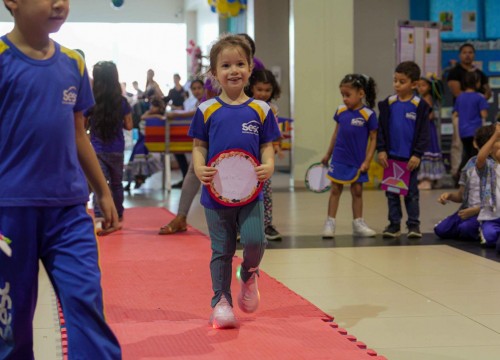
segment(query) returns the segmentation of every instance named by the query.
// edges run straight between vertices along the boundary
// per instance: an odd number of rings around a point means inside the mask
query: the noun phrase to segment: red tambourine
[[[209,193],[215,201],[226,206],[241,206],[249,203],[257,197],[263,186],[263,182],[259,181],[254,168],[261,164],[252,154],[240,149],[229,149],[219,153],[210,160],[207,165],[215,168],[218,170],[211,183],[207,187]]]

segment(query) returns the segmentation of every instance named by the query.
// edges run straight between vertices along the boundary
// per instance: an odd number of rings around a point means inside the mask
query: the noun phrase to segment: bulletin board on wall
[[[442,23],[442,40],[454,41],[468,39],[479,39],[482,35],[482,27],[480,26],[484,21],[484,16],[482,3],[484,0],[434,0],[430,2],[430,20]]]
[[[396,64],[405,61],[414,61],[420,66],[422,75],[433,74],[440,78],[441,73],[441,24],[436,22],[400,20],[397,25],[397,39]]]

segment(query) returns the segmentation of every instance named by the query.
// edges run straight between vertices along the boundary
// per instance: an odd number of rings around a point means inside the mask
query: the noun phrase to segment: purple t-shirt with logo
[[[366,152],[368,141],[370,131],[378,129],[378,124],[375,112],[367,107],[363,107],[356,110],[349,110],[346,105],[341,105],[337,110],[333,118],[338,124],[339,128],[333,153],[332,160],[339,163],[359,168],[366,158]]]
[[[237,148],[247,151],[260,161],[260,146],[265,143],[271,142],[275,139],[280,137],[280,132],[273,113],[270,107],[267,103],[252,98],[240,105],[230,105],[223,102],[221,98],[217,97],[206,101],[199,105],[191,124],[188,135],[208,143],[208,151],[207,162],[222,151]],[[212,199],[205,186],[202,189],[201,204],[209,209],[226,208]],[[262,193],[258,199],[262,200]]]
[[[420,98],[414,95],[409,101],[400,101],[399,98],[394,98],[393,102],[389,101],[390,111],[389,125],[390,129],[389,135],[390,143],[389,155],[400,158],[406,159],[410,159],[411,155],[413,140],[415,135],[415,131],[417,115],[417,109]]]
[[[29,58],[12,44],[7,37],[3,35],[0,39],[0,206],[66,206],[84,204],[88,201],[88,186],[78,158],[75,142],[75,118],[74,113],[83,111],[94,104],[93,97],[87,72],[83,58],[76,52],[55,43],[55,52],[49,59],[39,60]]]

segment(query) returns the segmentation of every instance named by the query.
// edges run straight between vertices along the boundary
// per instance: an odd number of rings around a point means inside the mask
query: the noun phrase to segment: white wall
[[[395,46],[396,26],[397,20],[409,20],[409,2],[398,0],[354,0],[354,71],[372,76],[376,80],[378,91],[377,100],[381,100],[393,93],[393,89],[392,84],[393,74],[396,64],[396,51]]]
[[[219,37],[219,19],[218,15],[212,12],[206,0],[185,0],[185,6],[184,10],[187,12],[194,12],[196,19],[196,24],[187,23],[187,33],[196,34],[196,38],[188,38],[188,39],[193,39],[202,51],[203,55],[207,55],[212,43]]]
[[[275,0],[271,1],[263,0],[256,0],[254,3],[254,38],[256,45],[256,58],[262,60],[267,69],[272,70],[272,67],[277,66],[281,69],[281,74],[280,85],[282,92],[281,96],[277,103],[280,116],[286,117],[290,117],[290,52],[289,26],[290,0]]]
[[[197,12],[197,43],[200,47],[204,55],[207,55],[212,43],[219,37],[219,20],[218,15],[210,11],[210,9],[205,2],[204,6],[200,7]]]
[[[134,23],[156,23],[179,23],[184,22],[184,17],[183,13],[184,7],[184,0],[125,0],[124,5],[118,9],[112,8],[111,4],[111,0],[72,0],[70,3],[70,14],[67,21],[74,22],[107,22],[111,23],[115,22]],[[0,21],[11,21],[12,17],[6,9],[0,9]]]
[[[335,110],[342,102],[338,85],[344,75],[353,71],[354,53],[353,19],[354,11],[352,1],[340,0],[291,0],[294,19],[292,23],[293,33],[292,77],[291,81],[294,86],[292,93],[292,116],[295,122],[294,163],[293,174],[295,186],[304,187],[304,173],[312,163],[320,161],[327,151],[330,139],[334,129],[334,122],[332,118]]]

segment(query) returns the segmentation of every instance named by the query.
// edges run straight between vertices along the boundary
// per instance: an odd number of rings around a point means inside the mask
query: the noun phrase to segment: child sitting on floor
[[[438,202],[445,204],[450,201],[461,203],[460,208],[453,214],[444,219],[435,226],[434,230],[436,235],[443,239],[479,240],[479,229],[480,225],[477,219],[480,209],[479,178],[475,166],[477,157],[473,156],[468,162],[462,170],[459,182],[460,188],[455,193],[445,192],[439,197]],[[476,131],[474,138],[474,146],[478,149],[484,145],[495,131],[494,126],[483,126]]]
[[[500,157],[500,123],[496,123],[494,133],[486,143],[479,151],[476,162],[476,169],[480,179],[480,186],[481,208],[478,219],[481,223],[481,242],[486,246],[496,246],[497,251],[500,251],[500,243],[499,239],[500,233],[500,210],[498,207],[497,200],[500,196],[500,189],[497,184],[497,180],[500,176],[500,167],[498,164]]]

